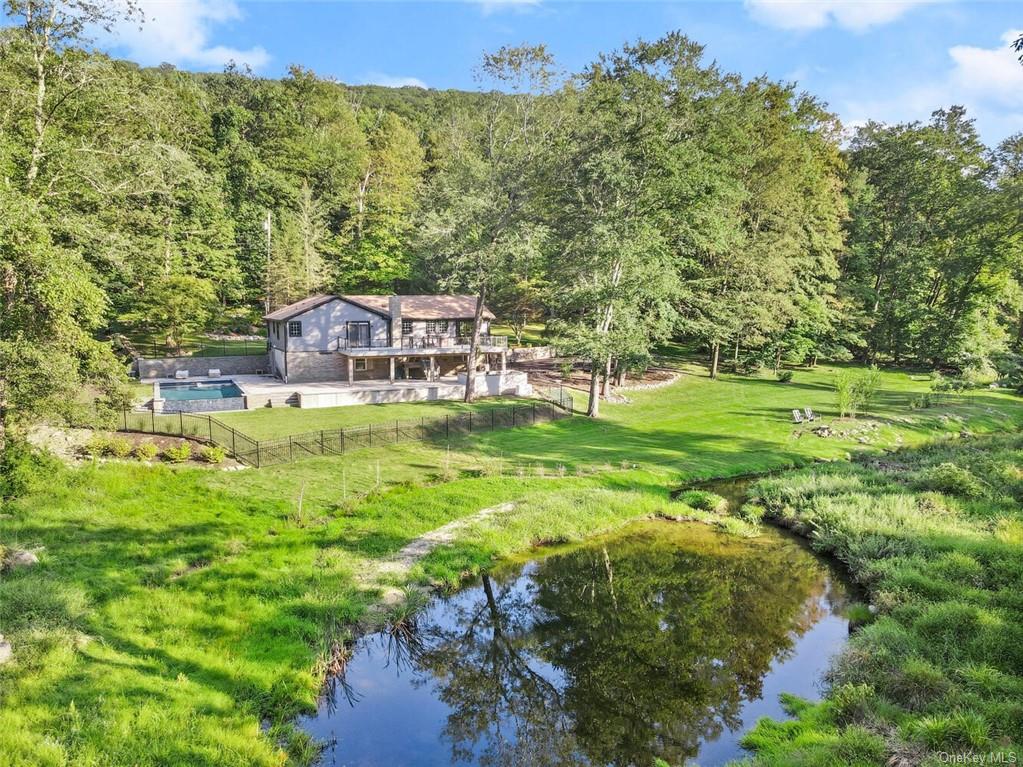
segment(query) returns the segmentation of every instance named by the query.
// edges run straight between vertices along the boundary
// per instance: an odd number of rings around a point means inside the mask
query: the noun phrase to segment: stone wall
[[[253,374],[269,372],[269,360],[267,354],[259,355],[241,355],[217,357],[182,357],[160,358],[140,358],[134,363],[140,379],[144,380],[158,378],[174,378],[177,370],[187,370],[190,377],[206,377],[210,369],[219,369],[222,376]]]
[[[242,397],[228,397],[230,398],[183,400],[163,400],[163,407],[161,412],[166,413],[176,412],[197,413],[242,410],[246,409],[246,399]]]
[[[514,347],[509,350],[507,360],[512,363],[517,362],[534,360],[549,359],[557,356],[556,349],[551,346],[537,346],[535,347]]]

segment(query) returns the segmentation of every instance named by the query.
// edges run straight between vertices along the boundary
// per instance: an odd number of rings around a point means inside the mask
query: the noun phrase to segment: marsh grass
[[[1013,435],[947,442],[894,454],[888,464],[871,460],[849,465],[832,465],[765,479],[754,485],[752,496],[771,516],[806,534],[815,546],[840,558],[869,592],[878,612],[875,616],[863,607],[850,610],[850,617],[863,624],[828,672],[830,691],[824,703],[799,707],[799,722],[784,727],[763,721],[747,740],[758,749],[758,764],[826,763],[832,745],[858,726],[884,735],[884,758],[914,751],[921,761],[943,752],[1016,751],[1023,743],[1023,605],[1018,596],[1023,580],[1023,549],[999,533],[1023,520],[1016,468],[1023,453],[1023,436]]]

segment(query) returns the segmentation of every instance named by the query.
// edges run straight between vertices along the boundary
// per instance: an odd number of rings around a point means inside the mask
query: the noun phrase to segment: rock
[[[4,636],[0,633],[0,665],[1,665],[11,660],[13,653],[12,647],[9,642],[5,641]]]
[[[7,569],[14,569],[20,567],[27,567],[32,566],[38,563],[38,556],[33,552],[25,550],[14,550],[9,553],[6,558],[4,564]]]

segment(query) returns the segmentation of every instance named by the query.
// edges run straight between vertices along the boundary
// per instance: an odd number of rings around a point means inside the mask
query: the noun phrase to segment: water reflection
[[[705,767],[742,755],[736,741],[759,715],[782,715],[775,700],[782,689],[813,697],[820,673],[847,633],[839,614],[847,596],[826,566],[795,541],[772,531],[753,541],[723,535],[703,526],[645,522],[617,535],[546,555],[525,564],[508,564],[455,595],[435,600],[419,619],[413,643],[380,634],[362,640],[345,678],[347,690],[335,689],[318,715],[303,724],[317,737],[333,742],[324,761],[337,765],[437,765],[457,763],[494,767],[506,765],[652,765],[657,757],[675,766],[696,758]]]

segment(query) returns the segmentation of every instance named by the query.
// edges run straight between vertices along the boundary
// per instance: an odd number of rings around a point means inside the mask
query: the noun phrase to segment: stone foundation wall
[[[287,383],[300,383],[342,381],[347,381],[347,372],[345,360],[341,355],[334,353],[305,352],[287,351],[286,356]]]
[[[140,358],[136,360],[135,367],[140,379],[174,378],[177,370],[187,370],[190,377],[206,377],[210,369],[220,369],[220,376],[243,375],[269,372],[269,355],[261,355],[243,355],[216,357],[182,357],[160,358]]]

